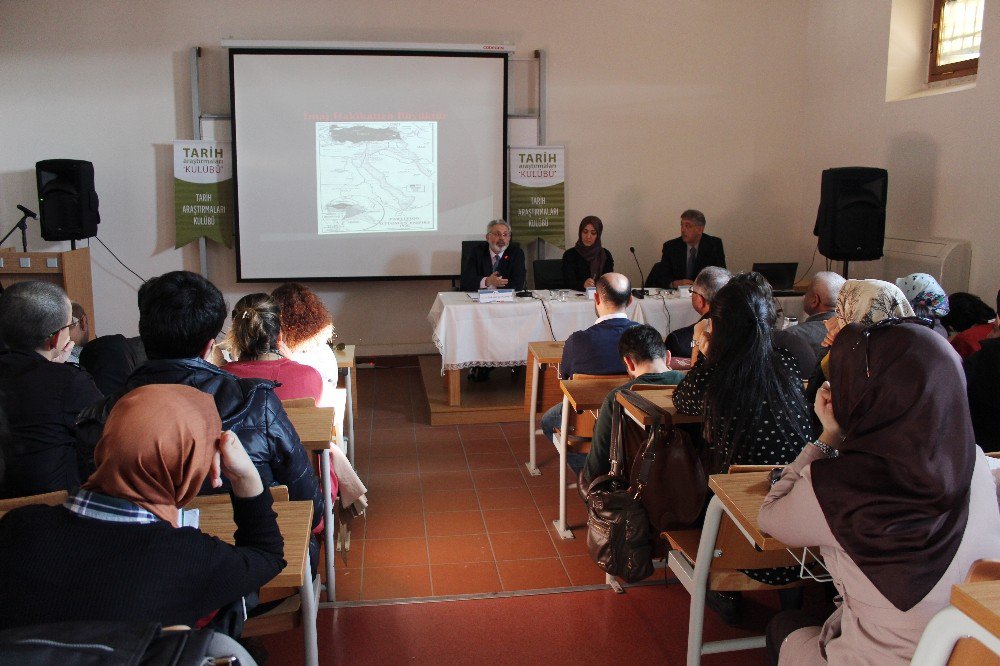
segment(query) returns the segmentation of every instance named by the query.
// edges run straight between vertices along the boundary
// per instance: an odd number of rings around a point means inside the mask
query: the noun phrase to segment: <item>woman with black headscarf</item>
[[[611,253],[602,246],[603,223],[597,216],[587,216],[581,220],[578,233],[578,242],[564,253],[562,263],[563,283],[565,287],[582,291],[589,287],[593,287],[597,278],[606,273],[613,271],[614,265]]]
[[[943,338],[925,326],[888,319],[867,328],[851,323],[839,333],[831,352],[830,379],[817,394],[816,407],[824,432],[789,465],[768,495],[759,514],[760,527],[791,547],[819,546],[840,595],[838,607],[821,628],[787,615],[776,616],[768,630],[769,650],[782,663],[908,663],[929,619],[948,604],[952,584],[961,583],[975,560],[1000,554],[1000,519],[996,485],[985,457],[974,442],[960,361]]]

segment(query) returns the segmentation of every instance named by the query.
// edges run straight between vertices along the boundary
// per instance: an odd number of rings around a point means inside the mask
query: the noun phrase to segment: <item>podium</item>
[[[63,252],[16,252],[9,248],[0,250],[0,282],[5,288],[13,283],[25,281],[43,281],[58,285],[66,292],[70,300],[80,304],[86,310],[93,338],[97,336],[97,326],[94,313],[90,256],[89,247]]]

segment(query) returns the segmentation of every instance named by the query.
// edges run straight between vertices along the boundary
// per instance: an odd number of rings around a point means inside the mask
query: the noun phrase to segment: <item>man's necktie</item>
[[[686,279],[693,279],[695,276],[694,272],[696,259],[697,251],[696,247],[691,246],[689,249],[687,260],[686,275]]]
[[[492,271],[494,274],[497,270],[500,258],[500,255],[495,255],[493,259],[492,266]]]

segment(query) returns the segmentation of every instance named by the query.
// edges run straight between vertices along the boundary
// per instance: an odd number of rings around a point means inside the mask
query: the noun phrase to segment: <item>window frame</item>
[[[941,65],[937,64],[940,37],[941,18],[946,0],[934,0],[932,12],[932,26],[929,59],[928,82],[932,83],[949,79],[974,75],[978,73],[979,58],[970,59]]]

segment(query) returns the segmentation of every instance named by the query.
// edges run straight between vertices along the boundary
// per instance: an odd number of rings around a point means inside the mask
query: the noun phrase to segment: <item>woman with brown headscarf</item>
[[[614,271],[614,263],[610,252],[602,246],[603,223],[600,218],[591,215],[582,219],[579,226],[577,243],[564,252],[562,263],[563,282],[565,287],[582,291],[589,287],[593,287],[597,278],[606,273]]]
[[[842,600],[821,628],[779,615],[768,629],[772,657],[780,650],[780,663],[908,663],[929,619],[948,604],[951,585],[962,582],[974,560],[1000,554],[1000,518],[996,486],[985,457],[974,442],[960,361],[943,338],[925,326],[889,319],[867,328],[852,323],[840,331],[830,354],[830,381],[819,390],[815,406],[824,432],[789,465],[767,496],[759,516],[760,527],[789,546],[819,546]]]
[[[11,511],[0,520],[0,628],[64,621],[114,620],[147,621],[194,626],[198,620],[258,589],[284,568],[283,543],[271,506],[272,500],[242,445],[232,432],[223,433],[213,397],[189,386],[153,384],[138,388],[121,398],[112,410],[94,454],[97,469],[78,492],[59,507],[32,505]],[[179,509],[193,498],[209,475],[213,486],[221,486],[220,471],[231,482],[236,546],[231,546],[194,528],[179,527]]]

